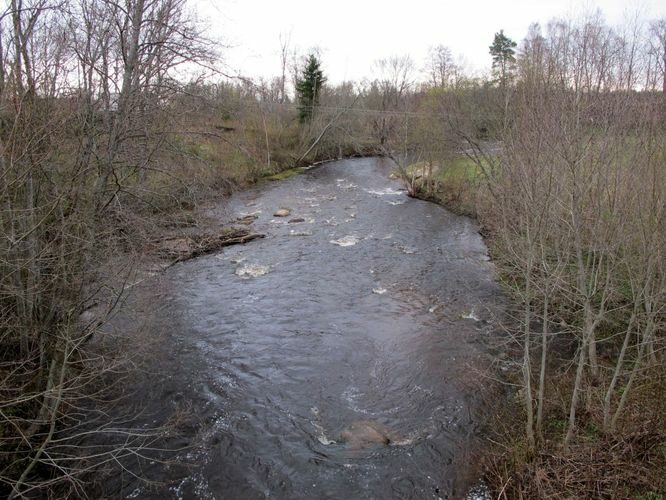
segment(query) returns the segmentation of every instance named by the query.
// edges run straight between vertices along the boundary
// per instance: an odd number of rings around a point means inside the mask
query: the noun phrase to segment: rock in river
[[[353,449],[361,449],[376,445],[388,445],[395,441],[401,442],[401,438],[393,431],[384,425],[373,421],[357,421],[350,424],[341,431],[339,435],[339,441],[347,444],[347,446]]]
[[[286,217],[290,215],[291,211],[290,209],[286,208],[279,208],[273,215],[276,217]]]

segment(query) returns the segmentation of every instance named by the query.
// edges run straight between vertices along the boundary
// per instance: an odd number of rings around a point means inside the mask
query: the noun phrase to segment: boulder
[[[290,215],[291,214],[291,210],[287,208],[279,208],[273,215],[276,217],[286,217]]]
[[[361,449],[378,445],[389,445],[395,438],[395,434],[387,427],[377,422],[369,421],[356,421],[345,427],[340,433],[338,439],[352,449]]]

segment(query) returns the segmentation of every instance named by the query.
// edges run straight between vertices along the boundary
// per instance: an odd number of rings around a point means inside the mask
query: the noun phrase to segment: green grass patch
[[[307,169],[304,167],[296,167],[294,168],[290,168],[274,174],[268,175],[263,177],[264,180],[271,181],[281,181],[300,174]]]
[[[477,163],[464,155],[451,160],[441,163],[437,162],[433,163],[433,176],[435,180],[440,182],[455,181],[472,181],[479,177],[482,173],[481,169]],[[427,174],[427,162],[422,161],[411,164],[405,169],[409,176],[415,175],[417,176]]]
[[[481,170],[477,164],[474,161],[467,157],[460,157],[448,163],[442,168],[437,170],[434,175],[436,179],[443,182],[455,180],[458,181],[473,180],[481,175]]]
[[[482,168],[473,160],[465,156],[457,156],[456,158],[445,161],[441,164],[433,164],[431,182],[428,182],[428,164],[424,162],[419,162],[409,165],[406,170],[408,183],[414,178],[414,187],[418,197],[439,203],[455,213],[476,217],[476,195],[480,186],[480,180],[483,175]]]

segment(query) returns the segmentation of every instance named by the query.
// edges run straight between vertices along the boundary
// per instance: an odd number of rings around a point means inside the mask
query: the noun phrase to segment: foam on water
[[[469,491],[465,497],[465,500],[490,500],[493,498],[488,487],[485,483],[481,482],[475,486]]]
[[[365,409],[359,407],[357,401],[362,395],[360,391],[357,387],[353,386],[349,386],[342,392],[342,397],[347,403],[349,407],[354,411],[358,413],[367,414],[371,413]]]
[[[312,422],[312,425],[317,429],[318,433],[316,436],[317,440],[322,444],[326,446],[333,444],[336,444],[336,441],[330,439],[326,436],[325,431],[321,425],[315,422]]]
[[[343,237],[336,240],[330,240],[330,243],[343,247],[345,247],[352,246],[357,244],[359,240],[359,238],[353,235],[348,235]]]
[[[310,420],[310,422],[317,431],[317,433],[315,436],[318,442],[326,446],[333,444],[336,444],[336,441],[328,438],[322,425],[317,421]],[[310,408],[311,413],[315,416],[316,419],[319,419],[320,411],[318,407],[314,406],[315,407]]]
[[[396,189],[389,187],[382,189],[371,189],[365,190],[367,193],[378,196],[400,196],[405,195],[405,191]]]
[[[469,319],[479,322],[477,321],[481,321],[481,320],[475,313],[474,309],[472,308],[470,312],[468,313],[463,314],[462,317],[464,319]]]
[[[416,249],[412,247],[401,245],[398,247],[402,253],[409,255],[414,254],[416,253]]]
[[[236,269],[235,274],[240,277],[245,278],[258,277],[266,274],[270,271],[270,267],[265,265],[253,264],[246,264]]]

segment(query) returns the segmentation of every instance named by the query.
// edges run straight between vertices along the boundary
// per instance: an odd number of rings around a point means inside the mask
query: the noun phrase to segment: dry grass
[[[655,366],[653,377],[634,394],[620,430],[611,436],[599,432],[600,408],[592,404],[580,417],[580,431],[567,451],[560,446],[565,427],[564,414],[556,401],[561,395],[553,394],[546,419],[548,423],[544,441],[538,452],[531,452],[524,437],[522,407],[514,401],[499,402],[500,411],[485,431],[491,446],[485,458],[485,478],[495,497],[502,499],[530,499],[537,498],[570,499],[577,498],[618,499],[623,498],[661,500],[666,493],[666,402],[662,396],[666,391],[666,376]],[[556,389],[565,394],[571,386],[571,377],[561,376]]]

